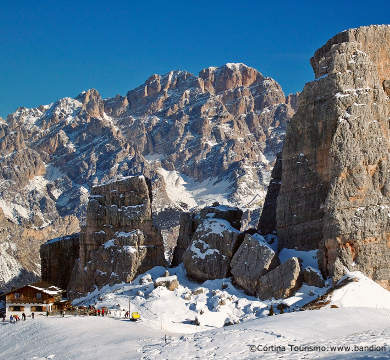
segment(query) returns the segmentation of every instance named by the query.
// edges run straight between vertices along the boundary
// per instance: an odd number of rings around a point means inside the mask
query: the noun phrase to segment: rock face
[[[295,94],[289,94],[286,98],[286,104],[287,104],[296,112],[298,110],[299,104],[298,98],[300,93],[299,92]]]
[[[182,238],[179,235],[177,252],[174,257],[175,261],[182,261],[188,276],[198,281],[205,281],[210,279],[223,278],[229,275],[231,259],[243,240],[243,234],[237,229],[242,213],[240,209],[219,205],[211,207],[207,207],[203,209],[198,213],[190,215],[185,214],[182,220],[186,218],[184,229],[193,230],[190,233],[180,230],[180,234],[186,235]],[[187,246],[185,252],[182,251]]]
[[[124,95],[103,100],[96,90],[91,89],[74,98],[67,98],[33,109],[19,108],[4,120],[0,118],[0,205],[7,219],[18,227],[18,234],[32,228],[44,231],[50,225],[57,230],[54,234],[46,230],[47,236],[38,241],[36,248],[31,254],[31,264],[23,263],[22,267],[39,275],[39,270],[34,264],[39,264],[38,247],[52,237],[69,235],[67,228],[56,225],[68,216],[77,216],[81,224],[85,223],[89,192],[92,187],[123,176],[144,175],[152,180],[154,224],[162,230],[168,258],[176,243],[180,212],[211,204],[216,197],[202,191],[207,181],[207,188],[223,199],[223,203],[247,208],[248,225],[264,199],[276,153],[281,151],[286,125],[294,112],[277,82],[242,64],[227,64],[219,68],[213,67],[202,70],[198,77],[184,71],[173,71],[163,76],[153,75],[140,86]],[[8,267],[0,276],[0,282],[11,282],[6,275],[14,270]],[[31,239],[22,238],[17,253],[25,252],[23,246]],[[18,243],[20,238],[11,234],[11,238],[0,241]],[[18,261],[9,250],[9,255]]]
[[[309,266],[302,271],[303,281],[310,286],[314,286],[319,287],[321,288],[325,286],[325,282],[322,277],[321,272],[320,274],[318,270],[316,270]]]
[[[261,234],[268,234],[276,232],[277,225],[276,224],[276,211],[277,199],[280,191],[282,174],[282,162],[281,153],[279,153],[276,160],[275,165],[272,171],[271,176],[271,180],[269,184],[267,193],[262,210],[259,221],[258,225],[258,229]]]
[[[183,254],[191,244],[193,235],[199,223],[196,218],[195,220],[196,213],[192,212],[185,212],[181,214],[180,219],[179,234],[176,247],[175,246],[172,262],[172,266],[178,266],[183,260]]]
[[[283,162],[282,184],[277,202],[277,229],[280,246],[305,250],[320,248],[318,255],[323,274],[337,280],[344,274],[346,269],[359,270],[389,290],[390,271],[389,176],[389,99],[386,92],[386,80],[390,78],[390,26],[370,26],[345,31],[335,36],[316,52],[311,62],[317,80],[307,83],[299,97],[299,109],[289,124],[282,154]]]
[[[52,239],[40,246],[41,270],[41,280],[47,282],[63,289],[66,289],[70,280],[72,271],[76,261],[79,256],[79,233],[76,233],[69,236]]]
[[[297,257],[293,257],[282,264],[273,270],[262,276],[258,283],[256,294],[262,300],[267,300],[272,298],[278,299],[287,298],[296,292],[302,285],[302,277],[301,268]]]
[[[48,239],[62,234],[66,235],[74,233],[79,227],[78,219],[74,216],[68,216],[54,220],[51,224],[44,227],[40,227],[34,226],[34,221],[23,221],[23,225],[19,225],[9,219],[0,208],[0,289],[6,291],[11,290],[12,287],[17,287],[27,283],[32,283],[40,280],[41,272],[39,257],[39,251],[40,245]],[[6,210],[10,209],[4,206]]]
[[[263,275],[280,265],[280,261],[277,255],[269,246],[264,239],[264,238],[256,234],[252,236],[248,234],[246,234],[243,242],[233,257],[231,263],[231,271],[235,281],[239,286],[243,288],[246,293],[250,295],[255,295],[258,282]]]
[[[194,235],[199,225],[206,219],[214,218],[227,221],[231,227],[232,227],[236,230],[240,230],[240,221],[243,213],[241,209],[226,206],[222,206],[215,202],[215,206],[205,207],[198,211],[181,213],[179,235],[173,258],[172,265],[175,266],[179,265],[183,260],[183,254],[191,244],[194,238]]]
[[[238,248],[240,241],[242,241],[242,233],[232,227],[226,220],[216,219],[207,219],[199,225],[195,233],[190,247],[183,253],[183,264],[189,277],[201,282],[212,279],[223,278],[227,277],[229,273],[231,259],[234,253],[234,249]]]
[[[150,189],[144,176],[126,178],[122,180],[94,187],[91,194],[87,210],[87,222],[80,234],[80,252],[71,276],[71,280],[68,286],[68,297],[72,299],[93,290],[95,286],[100,287],[107,284],[113,284],[124,281],[128,282],[139,274],[159,265],[165,266],[163,242],[161,232],[153,226]]]

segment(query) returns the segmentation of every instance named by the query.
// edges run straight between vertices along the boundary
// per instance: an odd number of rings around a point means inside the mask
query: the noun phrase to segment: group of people
[[[21,316],[21,318],[17,315],[11,315],[10,317],[10,321],[11,323],[15,323],[21,320],[26,320],[26,314],[23,312]],[[102,308],[104,309],[95,309],[94,311],[94,315],[97,316],[107,316],[107,312],[106,309]],[[60,316],[64,317],[66,312],[64,311],[66,310],[61,310],[60,312]],[[84,314],[85,315],[90,315],[90,311],[92,308],[91,306],[86,313],[85,311]],[[6,317],[5,312],[2,317],[3,319],[3,323],[6,319]],[[31,318],[34,319],[34,313],[31,313]]]
[[[11,315],[10,318],[10,323],[15,323],[20,321],[22,319],[17,315]],[[25,319],[25,315],[23,312],[22,317],[24,321]]]
[[[23,311],[22,316],[22,318],[21,319],[18,315],[14,314],[15,315],[10,315],[10,323],[16,323],[20,321],[21,320],[26,321],[26,315]],[[31,318],[34,319],[34,313],[31,313]],[[5,321],[5,313],[3,316],[3,321]]]
[[[105,312],[104,307],[103,309],[99,310],[101,309],[97,309],[97,311],[95,308],[95,316],[104,316]]]

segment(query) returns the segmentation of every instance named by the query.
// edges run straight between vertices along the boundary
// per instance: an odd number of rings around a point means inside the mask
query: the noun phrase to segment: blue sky
[[[305,83],[314,79],[309,60],[315,50],[337,33],[346,29],[365,25],[390,23],[390,4],[389,0],[353,1],[228,1],[152,1],[100,1],[45,0],[16,1],[0,0],[0,115],[4,118],[18,107],[37,107],[67,96],[73,97],[90,88],[96,88],[104,98],[122,95],[141,84],[152,74],[164,74],[172,70],[186,70],[197,75],[199,71],[210,66],[220,66],[229,62],[241,62],[278,81],[286,94],[301,91]]]

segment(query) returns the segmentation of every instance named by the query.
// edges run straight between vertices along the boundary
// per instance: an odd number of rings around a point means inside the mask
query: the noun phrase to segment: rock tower
[[[107,284],[112,285],[123,281],[128,282],[138,275],[158,265],[165,266],[163,239],[160,231],[153,226],[151,207],[151,190],[145,177],[139,176],[125,178],[123,180],[93,187],[87,209],[86,226],[81,229],[80,240],[79,258],[76,262],[68,287],[68,297],[73,298],[81,296],[89,291]]]
[[[283,162],[282,182],[277,204],[277,231],[280,241],[278,246],[306,250],[319,248],[319,264],[324,274],[337,280],[348,270],[359,270],[386,288],[390,290],[390,232],[389,129],[390,26],[369,26],[345,31],[337,35],[316,51],[311,61],[316,80],[306,84],[299,98],[298,111],[288,125],[282,156]]]

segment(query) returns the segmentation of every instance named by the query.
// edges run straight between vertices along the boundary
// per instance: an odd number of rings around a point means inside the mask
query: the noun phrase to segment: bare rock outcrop
[[[231,260],[235,252],[243,240],[243,234],[238,230],[231,226],[229,222],[225,220],[214,218],[209,219],[204,219],[197,228],[192,238],[191,245],[183,254],[183,264],[189,277],[201,282],[208,280],[227,277],[229,273]]]
[[[211,219],[213,218],[227,221],[229,225],[236,230],[240,230],[241,219],[243,212],[238,208],[220,205],[214,202],[213,206],[205,207],[199,211],[181,213],[179,235],[173,258],[172,265],[177,266],[183,261],[183,254],[191,244],[198,226],[206,219]]]
[[[87,211],[87,222],[80,235],[80,247],[79,258],[76,262],[68,288],[68,297],[74,298],[88,292],[96,286],[100,287],[106,284],[112,284],[124,281],[128,282],[139,274],[159,265],[165,265],[163,242],[161,232],[154,227],[152,218],[150,189],[146,179],[142,176],[137,177],[130,177],[120,181],[110,183],[92,188],[90,199]]]
[[[177,244],[174,250],[172,262],[172,266],[178,266],[182,262],[184,253],[190,245],[192,240],[192,237],[195,231],[198,224],[195,221],[194,217],[195,217],[194,213],[189,212],[185,212],[180,215],[179,231],[179,235],[177,240]]]
[[[182,262],[189,277],[199,281],[226,277],[230,272],[230,263],[233,256],[243,240],[243,234],[239,231],[242,212],[240,209],[222,205],[215,203],[214,206],[204,208],[198,212],[190,213],[184,213],[181,219],[181,224],[178,245],[175,250],[174,261],[178,263]]]
[[[337,280],[344,275],[346,269],[360,271],[390,290],[390,250],[389,245],[390,231],[389,216],[390,212],[389,171],[389,99],[383,85],[390,76],[390,26],[369,26],[345,31],[335,36],[316,52],[311,62],[317,80],[307,83],[299,97],[299,109],[287,127],[287,133],[283,149],[283,169],[281,189],[277,202],[277,229],[280,247],[296,248],[306,250],[319,248],[318,259],[323,274]]]
[[[161,277],[156,279],[154,283],[155,288],[159,287],[157,286],[162,286],[167,288],[168,290],[172,291],[179,287],[179,283],[176,275],[171,275],[173,276],[167,276]]]
[[[296,112],[298,110],[299,104],[298,99],[300,92],[293,94],[289,94],[286,98],[286,104],[287,104]]]
[[[70,280],[72,271],[74,267],[75,263],[79,256],[79,233],[75,233],[68,236],[52,239],[41,245],[40,249],[41,267],[41,280],[47,282],[63,289],[66,289]]]
[[[301,267],[298,258],[293,257],[261,277],[257,285],[256,294],[261,300],[267,300],[273,298],[278,299],[282,299],[292,296],[302,285],[302,279]]]
[[[325,286],[325,282],[323,278],[321,273],[317,270],[312,268],[313,267],[308,266],[302,271],[303,281],[310,286],[313,286],[321,288]]]
[[[263,275],[280,265],[280,261],[277,255],[270,247],[262,236],[255,234],[253,236],[246,234],[243,242],[234,255],[231,262],[231,273],[233,274],[234,280],[239,286],[243,288],[246,293],[250,295],[255,295],[258,284],[258,282]]]

